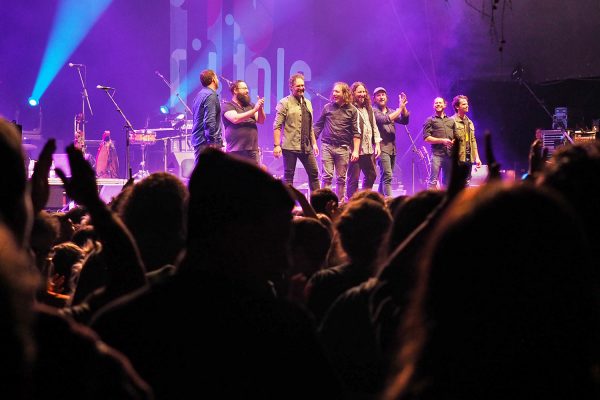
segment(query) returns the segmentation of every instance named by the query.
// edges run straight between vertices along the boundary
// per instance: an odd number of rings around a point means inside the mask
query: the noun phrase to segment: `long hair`
[[[357,81],[352,84],[350,89],[351,91],[352,100],[353,104],[357,106],[357,100],[354,95],[355,91],[357,90],[359,86],[363,86],[366,92],[366,99],[365,106],[367,110],[369,115],[371,114],[372,110],[372,101],[368,90],[366,86],[363,82]]]
[[[333,86],[334,89],[338,84],[341,88],[343,99],[343,104],[341,105],[347,105],[351,104],[352,100],[352,98],[350,88],[348,84],[344,82],[335,82]],[[331,102],[335,102],[335,101],[332,94],[330,98]]]

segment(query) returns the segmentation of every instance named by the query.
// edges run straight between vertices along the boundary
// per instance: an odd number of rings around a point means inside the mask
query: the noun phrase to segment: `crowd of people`
[[[222,103],[215,95],[218,78],[202,73],[204,88],[193,109],[224,122],[227,152],[221,150],[220,132],[206,132],[197,147],[197,163],[187,186],[171,174],[160,172],[128,185],[107,205],[99,198],[94,171],[73,144],[67,148],[72,177],[57,169],[67,194],[78,206],[67,212],[46,212],[49,172],[56,143],[50,139],[42,149],[31,179],[27,179],[19,134],[11,123],[0,118],[0,315],[2,389],[16,399],[177,399],[199,398],[328,399],[565,399],[597,399],[600,395],[600,228],[600,141],[563,145],[548,160],[538,139],[531,145],[529,174],[523,180],[502,182],[489,135],[484,139],[489,175],[483,186],[467,187],[472,164],[481,163],[465,96],[454,98],[455,117],[445,116],[446,100],[436,97],[424,134],[435,149],[430,188],[416,194],[393,197],[386,191],[394,161],[394,124],[408,122],[407,96],[399,94],[400,108],[387,109],[387,90],[378,86],[373,107],[364,84],[335,83],[331,101],[315,122],[301,74],[290,78],[291,95],[279,101],[274,127],[275,151],[285,162],[285,179],[278,180],[256,164],[255,142],[243,136],[264,119],[263,101],[249,102],[247,85],[239,80],[231,86],[232,101],[216,112],[205,111]],[[296,160],[313,169],[310,197],[292,186]],[[371,189],[376,155],[380,161],[383,194]],[[324,160],[320,184],[315,155]],[[355,184],[361,171],[366,178],[361,191]],[[442,170],[444,186],[434,185]],[[335,173],[338,190],[330,188]],[[342,190],[348,170],[348,190]]]

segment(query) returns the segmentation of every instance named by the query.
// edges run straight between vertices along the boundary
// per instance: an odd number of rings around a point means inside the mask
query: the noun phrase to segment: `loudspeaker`
[[[115,197],[122,191],[123,184],[107,184],[99,186],[99,196],[106,204],[110,203],[113,199]]]
[[[185,179],[189,179],[192,173],[195,166],[195,161],[194,152],[172,152],[169,157],[167,168],[180,178]]]
[[[45,208],[51,210],[60,210],[64,208],[67,202],[67,197],[61,182],[57,184],[53,183],[49,184],[49,195],[47,203]]]

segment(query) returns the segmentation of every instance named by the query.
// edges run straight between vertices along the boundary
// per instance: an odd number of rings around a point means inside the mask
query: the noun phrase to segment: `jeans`
[[[336,193],[340,201],[343,201],[345,192],[346,181],[346,177],[350,156],[350,149],[348,145],[340,146],[336,146],[325,143],[322,143],[321,155],[322,165],[322,188],[331,188],[334,171],[335,168],[336,180]]]
[[[393,177],[393,173],[395,166],[396,155],[393,155],[382,152],[379,159],[380,175],[380,182],[378,190],[380,193],[387,197],[392,197],[392,192],[391,185]]]
[[[451,156],[443,156],[433,154],[431,160],[431,173],[428,180],[427,185],[427,189],[435,189],[438,187],[438,183],[440,172],[440,168],[442,173],[442,181],[440,185],[440,188],[447,186],[449,180],[450,174],[452,167],[452,161]]]
[[[260,165],[260,154],[258,150],[242,150],[238,151],[233,151],[229,152],[229,154],[236,155],[253,161],[258,165]]]
[[[348,166],[347,179],[347,188],[346,195],[349,200],[358,189],[358,184],[361,170],[364,174],[362,188],[363,190],[372,188],[377,176],[375,168],[374,158],[374,154],[365,154],[359,156],[359,160],[355,162],[350,162]]]
[[[306,153],[298,151],[287,150],[283,149],[282,152],[283,156],[284,174],[284,182],[287,184],[293,185],[294,178],[297,161],[299,159],[306,171],[309,181],[309,187],[311,192],[320,188],[319,181],[319,172],[317,163],[313,152]]]

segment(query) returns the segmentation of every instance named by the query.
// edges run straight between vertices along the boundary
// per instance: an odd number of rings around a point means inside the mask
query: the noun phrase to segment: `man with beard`
[[[358,123],[358,109],[352,105],[351,90],[346,82],[336,82],[333,87],[330,102],[325,105],[321,114],[314,127],[316,137],[322,136],[322,179],[323,187],[331,188],[335,168],[336,178],[336,193],[340,201],[344,199],[348,166],[350,161],[358,162],[361,135]]]
[[[392,192],[391,185],[396,158],[396,124],[400,124],[407,125],[409,121],[409,113],[406,107],[408,101],[406,95],[402,92],[398,97],[400,107],[395,110],[387,106],[388,99],[386,89],[382,87],[377,87],[373,93],[376,105],[373,109],[376,121],[382,140],[380,145],[381,149],[381,154],[379,159],[380,175],[381,176],[378,191],[386,197],[392,197]]]
[[[226,148],[226,152],[250,159],[260,165],[260,157],[258,143],[258,132],[257,123],[264,123],[266,116],[264,110],[264,98],[258,98],[256,104],[251,103],[247,84],[243,80],[238,80],[231,84],[230,89],[233,96],[231,101],[227,102],[223,105]]]
[[[320,189],[319,180],[319,172],[316,160],[319,152],[313,127],[313,111],[311,102],[304,97],[305,87],[304,75],[298,73],[291,76],[289,80],[290,95],[280,100],[276,108],[276,115],[273,126],[274,132],[274,142],[273,157],[278,158],[283,155],[284,175],[285,184],[293,184],[296,165],[298,159],[302,163],[308,176],[310,192]]]
[[[451,149],[455,142],[456,136],[456,131],[455,120],[451,117],[447,116],[444,111],[447,106],[446,101],[441,97],[436,97],[433,104],[434,114],[425,121],[423,129],[423,135],[424,141],[430,144],[432,152],[430,174],[427,184],[427,189],[434,189],[438,188],[438,182],[441,168],[443,178],[440,187],[447,185],[449,181],[450,173],[452,167]]]
[[[358,183],[361,170],[364,175],[362,187],[363,190],[372,188],[376,178],[375,159],[379,157],[381,153],[380,147],[381,137],[375,118],[371,104],[371,100],[367,91],[365,84],[361,82],[354,82],[351,87],[351,91],[353,104],[358,111],[358,121],[361,133],[361,143],[358,149],[355,148],[352,156],[352,160],[349,164],[348,169],[348,182],[346,195],[349,200],[358,189]]]

